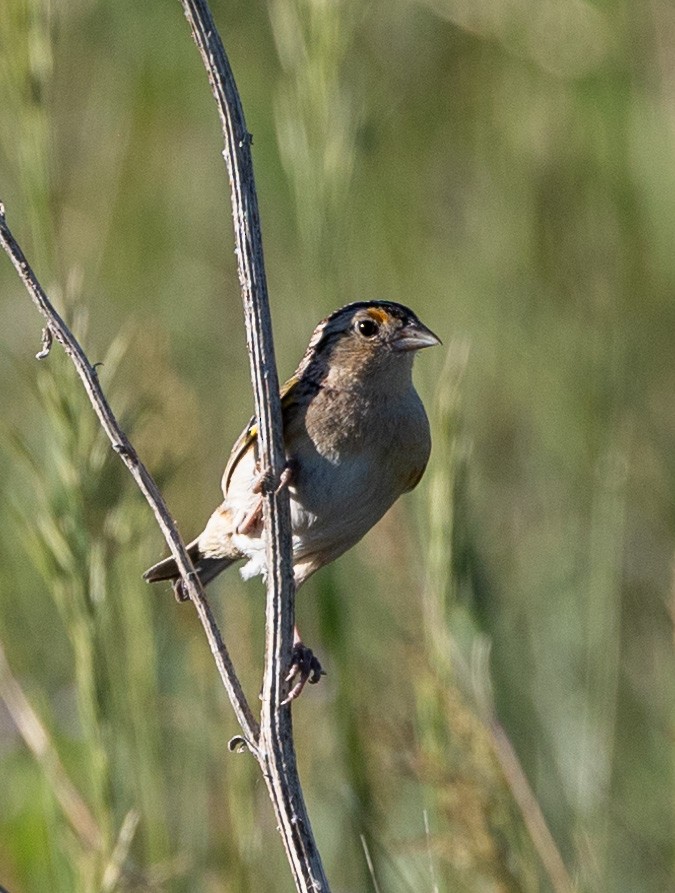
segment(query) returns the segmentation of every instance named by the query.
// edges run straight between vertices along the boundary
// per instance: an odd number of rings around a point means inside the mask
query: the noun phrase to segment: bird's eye
[[[379,331],[379,324],[370,318],[359,320],[356,327],[359,334],[366,338],[373,338]]]

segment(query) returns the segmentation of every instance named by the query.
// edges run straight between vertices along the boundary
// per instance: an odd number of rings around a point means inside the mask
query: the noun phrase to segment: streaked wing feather
[[[227,494],[232,475],[238,463],[247,452],[257,444],[258,430],[257,418],[253,416],[235,443],[233,447],[223,475],[222,485],[223,493]],[[295,376],[291,376],[280,389],[280,396],[284,421],[286,412],[293,402],[294,396],[294,391],[299,379]]]

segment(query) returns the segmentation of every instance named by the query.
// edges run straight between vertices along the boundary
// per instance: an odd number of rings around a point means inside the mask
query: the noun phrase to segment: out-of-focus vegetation
[[[299,759],[311,816],[335,891],[541,891],[566,889],[555,859],[561,856],[578,892],[661,893],[674,887],[673,563],[675,556],[675,117],[673,113],[675,16],[666,0],[592,3],[581,0],[375,0],[271,0],[267,3],[212,3],[240,86],[254,149],[280,372],[292,371],[317,320],[338,305],[365,297],[389,297],[411,305],[447,345],[418,358],[416,377],[435,426],[434,454],[425,480],[355,550],[312,580],[299,599],[299,622],[330,673],[294,709]],[[281,891],[292,887],[266,795],[250,759],[229,754],[224,744],[237,731],[192,610],[142,583],[139,574],[165,549],[148,511],[99,431],[69,363],[58,348],[38,366],[40,321],[9,264],[0,259],[0,643],[1,690],[8,697],[17,682],[48,735],[48,749],[36,758],[0,707],[0,883],[14,893],[54,890]],[[218,499],[221,467],[252,407],[219,128],[208,85],[178,2],[4,0],[0,20],[0,190],[12,226],[43,282],[82,339],[117,413],[162,484],[186,538],[196,534]],[[230,572],[210,589],[251,700],[261,679],[263,589]],[[73,784],[87,812],[63,795],[62,775]]]

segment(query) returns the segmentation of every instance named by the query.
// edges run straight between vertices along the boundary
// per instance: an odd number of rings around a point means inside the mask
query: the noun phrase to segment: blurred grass
[[[495,748],[497,721],[504,727],[578,891],[661,892],[674,887],[673,637],[675,308],[672,240],[675,200],[672,44],[675,18],[664,1],[466,3],[460,0],[358,4],[352,0],[270,0],[269,4],[213,3],[243,97],[254,150],[281,375],[291,373],[317,320],[339,304],[364,297],[391,297],[411,305],[448,346],[419,358],[416,377],[434,425],[434,451],[426,479],[351,553],[310,582],[299,603],[299,621],[330,673],[294,710],[300,767],[334,890],[546,891],[553,888]],[[101,436],[68,363],[57,349],[37,367],[40,323],[8,264],[0,268],[0,460],[0,635],[9,665],[103,834],[95,852],[73,832],[46,774],[0,711],[0,883],[12,892],[106,889],[133,889],[257,891],[291,889],[265,793],[249,760],[225,753],[234,725],[190,610],[143,586],[139,574],[163,548],[149,515]],[[214,505],[225,457],[251,406],[219,129],[205,79],[177,3],[6,0],[0,20],[0,191],[14,229],[46,287],[68,313],[129,432],[160,479],[186,537],[197,531]],[[252,700],[259,687],[263,617],[261,589],[231,575],[212,587],[227,637]],[[139,819],[118,884],[110,860],[135,809]]]

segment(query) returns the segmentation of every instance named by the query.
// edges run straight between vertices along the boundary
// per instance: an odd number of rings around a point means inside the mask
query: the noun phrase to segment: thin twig
[[[237,262],[245,313],[247,337],[259,430],[260,460],[270,482],[263,495],[267,542],[267,596],[265,665],[259,758],[298,891],[330,891],[313,836],[298,777],[292,731],[290,706],[281,706],[289,688],[285,678],[291,659],[294,618],[294,589],[292,572],[290,512],[287,489],[276,487],[285,466],[281,410],[264,265],[260,224],[251,153],[252,138],[247,129],[240,99],[231,68],[206,0],[180,0],[207,72],[221,121],[225,144],[224,154],[230,182]]]
[[[10,258],[33,301],[47,322],[54,339],[61,344],[73,363],[99,420],[114,449],[126,465],[151,508],[173,555],[204,629],[220,675],[247,741],[254,749],[259,735],[259,727],[249,707],[212,612],[177,529],[157,485],[119,425],[101,389],[96,371],[91,365],[78,341],[52,305],[7,225],[4,206],[0,201],[0,243]]]
[[[376,893],[381,893],[381,889],[378,883],[374,868],[374,864],[370,852],[365,836],[361,833],[360,837],[363,850],[370,876],[373,883],[373,888]]]

